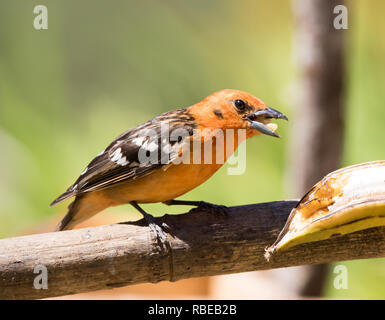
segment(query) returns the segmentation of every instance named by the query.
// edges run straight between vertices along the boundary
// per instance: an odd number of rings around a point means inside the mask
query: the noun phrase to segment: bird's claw
[[[166,244],[168,240],[162,229],[158,224],[154,223],[150,223],[149,226],[150,228],[154,233],[157,238],[157,241],[161,243],[162,245]]]
[[[171,232],[171,229],[169,225],[164,222],[162,222],[161,227],[161,228],[169,233]]]
[[[161,228],[155,221],[153,217],[150,215],[146,215],[145,218],[151,231],[155,234],[157,242],[162,248],[166,248],[166,249],[170,247],[170,244],[167,237],[163,231],[162,227],[168,228],[169,228],[167,224],[163,223]]]

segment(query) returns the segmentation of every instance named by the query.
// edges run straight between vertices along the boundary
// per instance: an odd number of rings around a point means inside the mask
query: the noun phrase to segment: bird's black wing
[[[68,190],[54,201],[51,205],[52,206],[72,196],[87,192],[99,190],[109,187],[121,182],[141,177],[148,174],[161,167],[170,164],[178,155],[179,151],[188,137],[192,135],[195,127],[194,118],[189,114],[187,109],[179,109],[161,115],[135,128],[129,130],[121,135],[112,142],[104,151],[94,158],[76,181]]]

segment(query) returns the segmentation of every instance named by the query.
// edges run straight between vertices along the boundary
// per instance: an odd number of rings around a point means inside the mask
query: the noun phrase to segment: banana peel
[[[265,257],[269,260],[270,256],[278,251],[287,249],[300,244],[323,240],[369,228],[381,226],[385,226],[385,161],[374,161],[346,167],[330,173],[310,189],[292,210],[285,225],[274,244],[266,249]]]

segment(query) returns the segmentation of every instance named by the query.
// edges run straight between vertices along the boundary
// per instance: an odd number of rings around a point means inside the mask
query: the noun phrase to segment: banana
[[[266,249],[265,258],[269,259],[272,254],[280,250],[285,250],[299,244],[323,240],[361,230],[379,226],[385,226],[385,161],[374,161],[351,166],[334,171],[326,176],[309,190],[292,210],[286,223],[273,245]]]

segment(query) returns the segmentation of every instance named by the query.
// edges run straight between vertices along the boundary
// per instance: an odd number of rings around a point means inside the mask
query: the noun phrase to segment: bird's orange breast
[[[164,166],[145,176],[125,182],[110,188],[100,191],[104,197],[110,198],[117,205],[131,201],[135,201],[139,203],[147,203],[162,202],[176,198],[197,187],[208,179],[219,169],[238,146],[237,141],[230,150],[226,150],[226,142],[218,143],[214,138],[209,152],[211,153],[211,163],[207,163],[207,157],[205,161],[205,148],[204,144],[199,145],[201,149],[200,156],[200,163],[196,163],[196,156],[193,152],[189,153],[190,163],[170,164]],[[223,155],[218,160],[217,156],[221,154]],[[193,142],[191,140],[191,147]]]
[[[193,189],[201,184],[213,175],[222,165],[196,164],[191,165],[187,164],[179,164],[177,165],[171,165],[164,170],[160,169],[152,173],[141,178],[130,181],[105,190],[103,191],[110,197],[121,203],[126,203],[130,201],[135,201],[139,203],[145,203],[162,202],[176,198]]]

